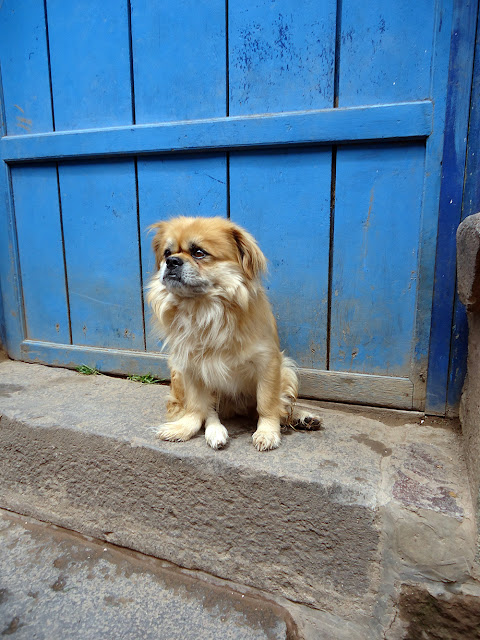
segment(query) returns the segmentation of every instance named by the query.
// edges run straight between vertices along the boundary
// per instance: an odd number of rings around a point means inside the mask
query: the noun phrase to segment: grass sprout
[[[164,379],[160,379],[155,377],[150,373],[144,375],[130,375],[126,378],[131,381],[138,382],[145,384],[159,384],[166,381]]]
[[[76,366],[76,371],[84,375],[100,375],[100,371],[98,369],[90,367],[84,364],[77,367]]]

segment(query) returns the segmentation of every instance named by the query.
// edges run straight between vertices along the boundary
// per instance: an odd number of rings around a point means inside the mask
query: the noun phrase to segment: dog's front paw
[[[160,427],[156,435],[159,438],[163,440],[174,441],[186,441],[193,437],[200,429],[202,425],[202,420],[197,416],[191,414],[187,414],[177,421],[166,423]]]
[[[277,448],[279,447],[281,440],[280,434],[275,431],[271,430],[257,429],[252,437],[253,443],[258,451],[265,451]]]
[[[205,430],[205,438],[208,445],[214,449],[218,449],[223,448],[226,444],[228,440],[228,433],[226,427],[219,423],[208,425]]]

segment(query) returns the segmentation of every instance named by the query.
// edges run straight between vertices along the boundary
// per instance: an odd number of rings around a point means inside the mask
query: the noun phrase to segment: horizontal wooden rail
[[[348,402],[405,409],[419,408],[413,405],[413,384],[409,379],[396,377],[307,369],[299,368],[300,396],[338,402]],[[87,365],[104,373],[121,375],[130,374],[143,375],[151,372],[155,377],[168,380],[170,376],[166,354],[106,348],[58,344],[31,340],[24,340],[21,345],[21,360],[69,368],[75,368],[81,365]]]
[[[101,157],[117,155],[159,154],[208,150],[314,144],[340,143],[394,139],[420,139],[428,137],[432,130],[432,104],[429,100],[393,104],[245,116],[141,125],[136,125],[108,128],[8,136],[2,137],[0,147],[2,160],[8,163]]]

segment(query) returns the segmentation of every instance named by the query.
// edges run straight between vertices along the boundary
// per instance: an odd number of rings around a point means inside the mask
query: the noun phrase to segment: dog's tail
[[[321,419],[307,411],[296,406],[298,394],[298,384],[297,367],[294,361],[282,354],[283,359],[281,373],[281,400],[282,406],[281,410],[282,424],[296,429],[315,430],[319,430],[323,428]]]

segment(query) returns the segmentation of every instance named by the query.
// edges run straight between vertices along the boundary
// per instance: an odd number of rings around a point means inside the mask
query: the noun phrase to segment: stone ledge
[[[184,444],[156,441],[151,429],[163,420],[167,388],[103,376],[83,376],[74,372],[10,361],[0,362],[0,452],[1,506],[170,561],[178,565],[228,579],[331,613],[353,624],[364,624],[378,631],[392,613],[397,586],[403,579],[461,583],[471,572],[475,550],[475,527],[458,432],[450,428],[448,421],[425,422],[420,414],[377,410],[367,411],[308,402],[322,414],[326,430],[313,433],[287,432],[279,450],[259,454],[250,443],[254,426],[246,421],[229,422],[230,442],[226,450],[213,451],[200,436]]]

